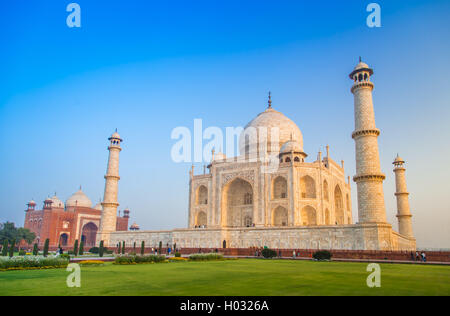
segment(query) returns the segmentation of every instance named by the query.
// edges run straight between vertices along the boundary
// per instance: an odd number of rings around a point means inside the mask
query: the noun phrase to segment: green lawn
[[[108,265],[97,267],[82,267],[81,288],[67,288],[66,279],[69,273],[62,269],[0,272],[0,295],[208,295],[324,295],[450,295],[450,266],[433,266],[386,264],[381,264],[381,288],[367,288],[366,279],[369,274],[366,270],[367,264],[359,263],[324,262],[276,260],[243,259],[211,262],[183,262],[122,266]]]

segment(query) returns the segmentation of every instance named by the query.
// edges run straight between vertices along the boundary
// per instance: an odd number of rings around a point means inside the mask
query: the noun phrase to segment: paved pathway
[[[441,265],[450,266],[450,262],[421,262],[417,261],[397,260],[370,259],[351,259],[337,258],[333,258],[332,261],[339,262],[353,262],[376,263],[380,263],[403,264],[407,264],[430,265]],[[77,262],[89,260],[96,260],[108,262],[110,261],[114,261],[114,257],[88,257],[84,258],[72,258],[69,262]],[[294,259],[291,257],[278,257],[273,259],[276,260],[312,260],[308,257],[297,257]],[[244,256],[225,256],[225,258],[232,258],[253,259],[263,259],[262,257]],[[187,255],[182,257],[188,257]]]

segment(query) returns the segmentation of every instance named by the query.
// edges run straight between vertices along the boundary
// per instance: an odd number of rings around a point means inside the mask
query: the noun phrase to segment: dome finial
[[[361,56],[359,56],[359,57],[359,61],[361,64],[362,60]]]
[[[268,102],[268,108],[272,108],[271,92],[272,91],[269,91]]]

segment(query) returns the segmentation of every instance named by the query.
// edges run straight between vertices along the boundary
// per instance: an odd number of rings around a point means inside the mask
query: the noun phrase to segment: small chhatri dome
[[[215,154],[214,157],[213,161],[225,161],[227,158],[225,154],[221,152],[219,152]]]
[[[123,141],[117,131],[117,128],[114,133],[113,133],[109,139],[110,140],[114,139],[118,140],[122,142]]]
[[[36,203],[33,199],[29,201],[27,205],[32,206],[36,206]]]
[[[95,210],[99,210],[102,211],[102,206],[100,201],[99,203],[98,203],[93,207]]]
[[[369,76],[373,75],[373,69],[367,64],[361,61],[361,57],[360,56],[359,62],[352,72],[350,73],[349,78],[353,80],[355,74],[364,71],[366,71],[371,75]]]
[[[302,153],[303,151],[303,150],[301,146],[297,141],[291,140],[287,142],[281,147],[280,154],[289,153],[293,152],[296,153]]]
[[[394,165],[398,165],[406,163],[405,162],[398,154],[397,155],[393,163]]]
[[[139,230],[140,229],[139,225],[134,222],[130,227],[130,230]]]
[[[80,187],[80,190],[75,193],[70,197],[66,200],[66,207],[87,207],[91,208],[92,207],[92,203],[90,199],[83,193]]]
[[[64,208],[64,204],[56,195],[56,193],[51,199],[52,203],[53,201],[52,206],[54,208]]]

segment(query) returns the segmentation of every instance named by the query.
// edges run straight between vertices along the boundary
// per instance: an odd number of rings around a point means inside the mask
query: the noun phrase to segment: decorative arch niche
[[[313,178],[309,176],[304,176],[300,179],[300,183],[301,197],[304,198],[308,199],[312,199],[316,198],[316,193],[315,182]]]
[[[233,227],[243,227],[248,226],[248,224],[254,222],[253,217],[254,202],[253,195],[253,186],[247,181],[240,178],[235,178],[235,179],[227,183],[222,190],[222,226]]]
[[[286,178],[282,176],[278,176],[273,180],[272,185],[272,198],[275,199],[283,199],[287,198],[287,191],[288,187],[287,186],[287,182]]]
[[[272,225],[275,226],[288,226],[288,210],[285,208],[281,206],[279,206],[273,210],[272,221]]]
[[[344,219],[344,205],[342,192],[338,184],[335,188],[334,194],[335,206],[335,213],[336,221],[337,225],[343,225],[345,220]]]
[[[207,226],[207,214],[203,211],[199,211],[196,217],[195,224],[197,226]]]
[[[305,206],[301,211],[301,217],[302,225],[305,226],[316,226],[317,224],[317,216],[316,211],[313,207],[309,206]]]
[[[208,190],[205,185],[201,185],[197,188],[196,193],[196,205],[204,205],[208,204]]]

